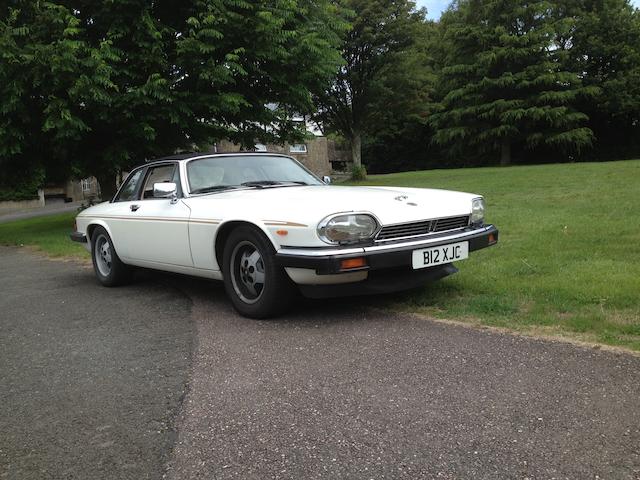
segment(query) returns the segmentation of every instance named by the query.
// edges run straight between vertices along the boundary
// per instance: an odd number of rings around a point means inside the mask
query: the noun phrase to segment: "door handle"
[[[131,211],[135,212],[136,211],[140,208],[140,206],[136,204],[130,206]]]

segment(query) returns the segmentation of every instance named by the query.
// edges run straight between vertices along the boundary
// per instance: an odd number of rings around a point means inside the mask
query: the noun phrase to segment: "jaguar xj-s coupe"
[[[238,153],[234,154],[189,154],[170,156],[143,165],[131,171],[113,199],[79,212],[71,239],[83,243],[91,253],[96,276],[104,286],[114,286],[126,283],[133,267],[143,267],[222,280],[233,305],[243,315],[254,318],[266,318],[284,312],[296,290],[307,296],[315,298],[388,292],[410,289],[457,272],[452,263],[468,258],[470,252],[496,244],[499,230],[484,221],[485,202],[480,195],[434,189],[336,186],[318,178],[293,158],[278,154]]]

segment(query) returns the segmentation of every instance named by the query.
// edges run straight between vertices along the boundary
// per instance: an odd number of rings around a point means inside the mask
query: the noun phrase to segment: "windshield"
[[[294,160],[287,157],[260,155],[244,155],[240,156],[215,156],[189,161],[187,165],[187,177],[191,193],[206,193],[244,186],[260,188],[282,186],[307,185],[323,185],[321,181]]]

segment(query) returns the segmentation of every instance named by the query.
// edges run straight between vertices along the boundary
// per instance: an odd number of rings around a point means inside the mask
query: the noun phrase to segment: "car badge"
[[[401,195],[394,198],[394,199],[398,201],[404,201],[408,199],[408,196],[404,195]]]

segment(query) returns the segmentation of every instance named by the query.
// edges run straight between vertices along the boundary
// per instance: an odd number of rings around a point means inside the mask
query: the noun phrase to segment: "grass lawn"
[[[494,247],[473,253],[468,260],[458,263],[459,273],[416,292],[396,297],[392,307],[448,319],[455,319],[539,334],[566,335],[587,341],[593,341],[640,350],[640,160],[619,162],[423,171],[374,176],[357,184],[438,188],[466,191],[484,195],[487,203],[487,221],[500,229],[500,243]]]
[[[0,245],[26,245],[33,246],[53,257],[67,257],[90,258],[88,252],[81,245],[70,240],[69,235],[73,230],[73,224],[76,212],[22,220],[0,224]]]

